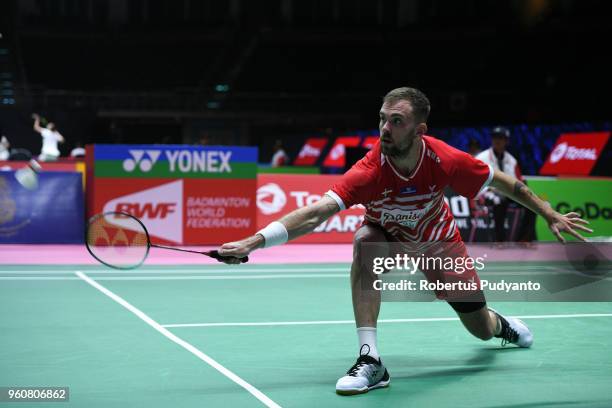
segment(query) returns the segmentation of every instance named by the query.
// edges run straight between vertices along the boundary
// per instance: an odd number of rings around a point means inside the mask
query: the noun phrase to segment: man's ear
[[[423,123],[419,123],[416,127],[416,135],[418,136],[422,136],[426,134],[428,129],[427,124],[422,122]]]

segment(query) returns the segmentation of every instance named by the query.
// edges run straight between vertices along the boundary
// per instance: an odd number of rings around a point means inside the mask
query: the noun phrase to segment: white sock
[[[369,355],[376,359],[380,358],[377,348],[377,336],[376,327],[357,327],[357,332],[359,343],[359,348],[361,352],[363,345],[367,345],[363,350],[364,353],[366,353],[369,346]]]

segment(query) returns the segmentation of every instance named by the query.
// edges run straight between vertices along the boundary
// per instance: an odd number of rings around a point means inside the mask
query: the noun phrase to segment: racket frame
[[[150,249],[152,245],[150,241],[150,237],[148,231],[142,221],[136,217],[128,213],[122,212],[112,211],[101,213],[93,216],[88,220],[87,227],[85,231],[85,244],[88,251],[96,260],[105,265],[115,269],[124,270],[130,270],[135,269],[139,267],[144,263],[148,256]],[[88,238],[90,226],[99,219],[109,215],[121,215],[136,220],[141,226],[145,233],[147,243],[145,253],[142,259],[139,263],[132,266],[123,267],[107,263],[94,254],[90,247]]]
[[[131,214],[125,212],[109,211],[92,216],[88,221],[86,230],[85,231],[85,244],[88,251],[96,260],[105,265],[115,269],[124,270],[129,270],[138,268],[144,263],[148,256],[151,247],[172,250],[176,251],[194,253],[207,256],[222,262],[223,256],[219,255],[218,250],[208,251],[199,251],[154,244],[151,243],[150,236],[146,227],[142,221]],[[109,215],[121,215],[136,220],[140,225],[144,231],[147,244],[144,256],[141,262],[132,266],[124,267],[110,264],[97,257],[91,249],[90,247],[88,238],[90,226],[100,218],[105,217]],[[249,259],[247,255],[246,257],[240,259],[242,264],[248,262]]]

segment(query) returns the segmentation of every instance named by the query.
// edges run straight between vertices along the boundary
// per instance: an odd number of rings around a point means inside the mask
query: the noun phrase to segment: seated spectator
[[[274,154],[271,161],[271,167],[278,167],[286,165],[289,163],[289,158],[282,146],[282,141],[277,139],[274,149]]]
[[[85,156],[86,152],[85,148],[83,146],[82,142],[78,141],[77,141],[74,148],[72,149],[70,153],[70,157],[75,158],[81,158]]]

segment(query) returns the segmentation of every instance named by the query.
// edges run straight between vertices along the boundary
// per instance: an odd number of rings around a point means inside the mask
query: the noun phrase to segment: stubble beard
[[[409,154],[414,144],[414,141],[416,137],[416,131],[410,137],[405,146],[387,145],[381,144],[381,149],[383,154],[387,156],[392,158],[399,159],[406,158]]]

